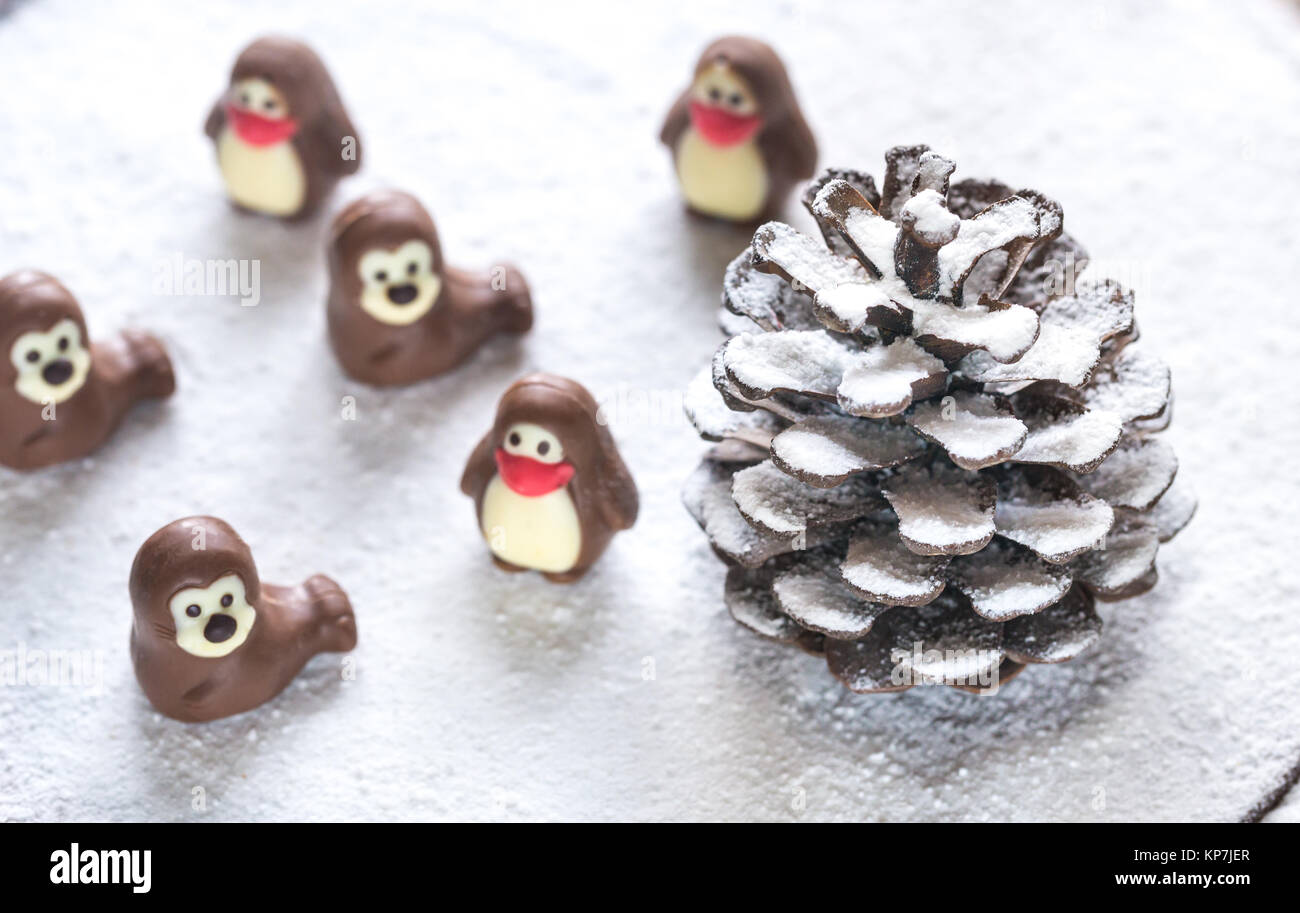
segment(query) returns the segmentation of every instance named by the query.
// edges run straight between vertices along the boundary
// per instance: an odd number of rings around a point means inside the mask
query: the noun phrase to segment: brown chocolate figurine
[[[750,222],[774,216],[795,183],[812,178],[817,160],[816,142],[804,118],[782,62],[770,46],[751,38],[731,36],[715,40],[701,55],[691,83],[671,107],[659,136],[672,152],[681,189],[688,206],[699,213],[737,222]]]
[[[406,193],[391,190],[372,193],[346,206],[334,220],[329,247],[330,286],[328,317],[331,342],[341,366],[354,379],[380,386],[405,385],[447,372],[474,354],[488,339],[500,333],[521,334],[531,329],[533,316],[530,292],[522,275],[512,267],[499,267],[495,274],[465,272],[444,264],[434,222],[417,199]]]
[[[360,141],[327,69],[313,50],[295,39],[267,36],[254,41],[236,58],[228,89],[215,101],[204,130],[214,144],[229,198],[240,208],[288,219],[308,216],[344,176],[356,173],[361,163]]]
[[[135,674],[148,699],[160,713],[185,722],[201,722],[234,715],[255,708],[279,694],[313,656],[323,652],[348,652],[357,642],[356,622],[347,596],[331,579],[316,575],[296,588],[261,584],[249,547],[226,522],[210,517],[194,517],[173,522],[149,537],[136,556],[129,582],[135,617],[130,642]]]
[[[460,484],[463,492],[474,499],[479,526],[499,567],[513,571],[536,569],[553,582],[574,582],[583,576],[603,553],[614,533],[632,527],[638,512],[638,492],[607,428],[597,417],[598,407],[590,393],[576,381],[538,372],[523,377],[507,389],[499,404],[494,425],[472,453]]]
[[[153,335],[129,330],[107,343],[90,344],[83,314],[74,296],[54,277],[35,271],[22,271],[0,279],[0,440],[0,463],[15,469],[30,470],[84,457],[105,444],[131,406],[144,399],[169,397],[176,389],[173,369],[164,347]]]

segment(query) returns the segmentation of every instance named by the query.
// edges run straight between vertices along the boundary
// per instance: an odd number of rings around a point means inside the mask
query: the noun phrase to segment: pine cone
[[[1171,418],[1169,369],[1138,346],[1132,294],[1113,281],[1074,281],[1088,260],[1081,246],[1063,231],[1061,206],[1033,190],[1014,190],[996,181],[949,181],[955,165],[923,145],[889,150],[882,192],[866,173],[830,170],[814,181],[803,197],[823,236],[814,238],[780,222],[767,222],[725,272],[721,323],[728,338],[686,393],[686,414],[704,438],[718,443],[686,484],[684,502],[728,567],[725,602],[738,623],[767,638],[824,655],[832,673],[854,692],[893,692],[925,682],[991,691],[1030,664],[1069,661],[1098,641],[1102,625],[1094,603],[1138,596],[1156,585],[1156,551],[1191,520],[1196,499],[1174,484],[1177,457],[1158,435]]]

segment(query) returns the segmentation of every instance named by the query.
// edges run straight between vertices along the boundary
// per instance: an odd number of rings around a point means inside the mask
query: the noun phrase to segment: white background
[[[0,688],[0,819],[1186,819],[1241,819],[1281,782],[1300,756],[1296,533],[1297,198],[1300,194],[1300,14],[1293,3],[780,3],[618,6],[262,3],[83,3],[31,0],[0,20],[0,274],[31,265],[57,274],[76,292],[97,336],[134,324],[163,335],[178,367],[180,391],[168,404],[140,409],[96,458],[29,476],[0,470],[0,649],[103,650],[103,688]],[[719,342],[714,324],[722,267],[748,240],[744,232],[687,218],[656,136],[662,116],[711,37],[736,30],[770,39],[783,54],[828,163],[880,173],[886,146],[925,141],[958,161],[959,173],[1038,188],[1064,203],[1067,225],[1108,272],[1136,287],[1144,344],[1173,365],[1178,410],[1170,437],[1203,501],[1195,523],[1160,555],[1161,584],[1152,594],[1107,608],[1104,642],[1072,665],[1031,668],[994,700],[932,689],[879,698],[845,693],[818,660],[761,641],[730,622],[720,600],[723,571],[679,503],[678,488],[703,448],[674,407],[614,427],[642,494],[642,518],[581,585],[567,588],[493,570],[457,480],[505,385],[528,369],[570,373],[603,398],[636,389],[672,399]],[[319,657],[283,696],[257,711],[212,725],[182,725],[157,716],[137,689],[129,662],[127,576],[135,549],[161,524],[204,511],[227,518],[252,545],[264,579],[288,583],[325,571],[350,590],[359,619],[356,681],[340,681],[338,656]],[[387,184],[416,192],[435,214],[449,262],[469,266],[516,260],[533,283],[539,322],[523,344],[494,343],[461,372],[399,392],[370,391],[343,378],[324,339],[324,229],[331,212],[362,191]],[[319,220],[291,227],[237,214],[226,205],[202,123],[240,47],[266,30],[302,36],[325,57],[363,137],[363,173],[343,185]],[[153,294],[157,264],[175,255],[262,260],[262,305]],[[359,421],[341,421],[340,401],[357,396]]]

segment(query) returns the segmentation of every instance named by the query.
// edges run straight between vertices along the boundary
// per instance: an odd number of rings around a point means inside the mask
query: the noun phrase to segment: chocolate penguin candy
[[[725,271],[722,325],[728,337],[688,389],[685,411],[702,438],[717,443],[685,485],[684,502],[729,570],[723,598],[734,619],[757,634],[824,656],[832,673],[854,692],[888,692],[934,683],[990,691],[1031,664],[1069,661],[1094,645],[1103,631],[1095,603],[1138,596],[1156,585],[1156,551],[1191,520],[1196,500],[1176,478],[1177,459],[1160,435],[1171,417],[1170,369],[1137,340],[1133,295],[1114,281],[1080,278],[1088,256],[1063,229],[1062,208],[1041,194],[989,180],[950,181],[955,164],[922,145],[890,149],[882,186],[862,172],[829,170],[810,185],[803,198],[821,233],[810,235],[777,221],[764,224]]]

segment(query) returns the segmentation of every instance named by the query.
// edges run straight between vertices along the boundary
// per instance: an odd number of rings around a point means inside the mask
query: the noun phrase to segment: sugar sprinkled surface
[[[1144,342],[1174,369],[1179,413],[1168,435],[1202,504],[1196,520],[1160,554],[1160,586],[1112,611],[1099,645],[1068,665],[1029,669],[994,700],[925,687],[893,698],[849,695],[817,660],[740,631],[722,605],[723,571],[677,499],[702,447],[684,418],[613,424],[643,494],[643,515],[582,585],[565,589],[493,570],[455,482],[504,385],[529,368],[559,369],[612,396],[621,384],[679,391],[716,347],[715,309],[724,268],[750,234],[684,216],[654,131],[705,42],[737,27],[734,13],[707,0],[673,10],[621,8],[616,32],[596,5],[587,16],[488,1],[458,13],[399,1],[385,18],[417,52],[395,84],[389,29],[356,29],[355,13],[301,0],[267,4],[88,4],[41,0],[0,18],[0,82],[24,87],[0,104],[0,134],[14,138],[0,162],[0,270],[32,264],[60,273],[84,302],[94,335],[133,323],[158,330],[173,348],[182,386],[173,404],[139,412],[94,460],[29,477],[0,472],[0,649],[103,649],[105,689],[0,688],[0,819],[604,819],[608,818],[1220,820],[1242,818],[1300,760],[1300,670],[1263,658],[1300,652],[1294,532],[1277,505],[1300,500],[1290,462],[1299,448],[1300,387],[1269,379],[1300,347],[1300,329],[1274,269],[1253,270],[1222,254],[1248,242],[1254,263],[1294,263],[1299,123],[1276,113],[1300,109],[1300,15],[1283,2],[1157,4],[1062,30],[1052,5],[1028,3],[992,19],[978,6],[916,0],[887,4],[871,17],[898,35],[924,34],[939,20],[952,37],[918,77],[907,42],[879,41],[871,69],[849,74],[864,23],[857,7],[748,3],[745,30],[777,41],[823,149],[822,160],[881,172],[880,149],[928,137],[969,176],[994,175],[1053,195],[1096,262],[1141,268],[1136,297]],[[378,185],[406,186],[430,204],[450,262],[470,266],[514,258],[537,287],[538,327],[524,346],[494,345],[455,375],[401,392],[379,393],[343,381],[324,342],[322,220],[291,228],[235,215],[223,203],[201,121],[252,28],[301,34],[321,51],[359,125],[370,158],[333,204]],[[156,717],[135,686],[127,653],[126,573],[139,542],[160,524],[195,510],[221,513],[250,539],[265,578],[284,583],[319,569],[349,586],[359,618],[358,678],[340,683],[337,662],[321,658],[275,703],[223,723],[191,728]],[[177,250],[190,257],[263,258],[263,304],[152,296],[154,265]],[[49,69],[49,58],[98,60],[111,41],[113,67]],[[1249,357],[1224,344],[1224,315],[1252,345]],[[427,116],[412,115],[411,91],[437,93]],[[338,421],[342,396],[358,397],[359,422]],[[620,208],[596,201],[592,188],[619,188]],[[206,789],[207,812],[192,808],[193,787]],[[816,231],[792,200],[788,219]]]

